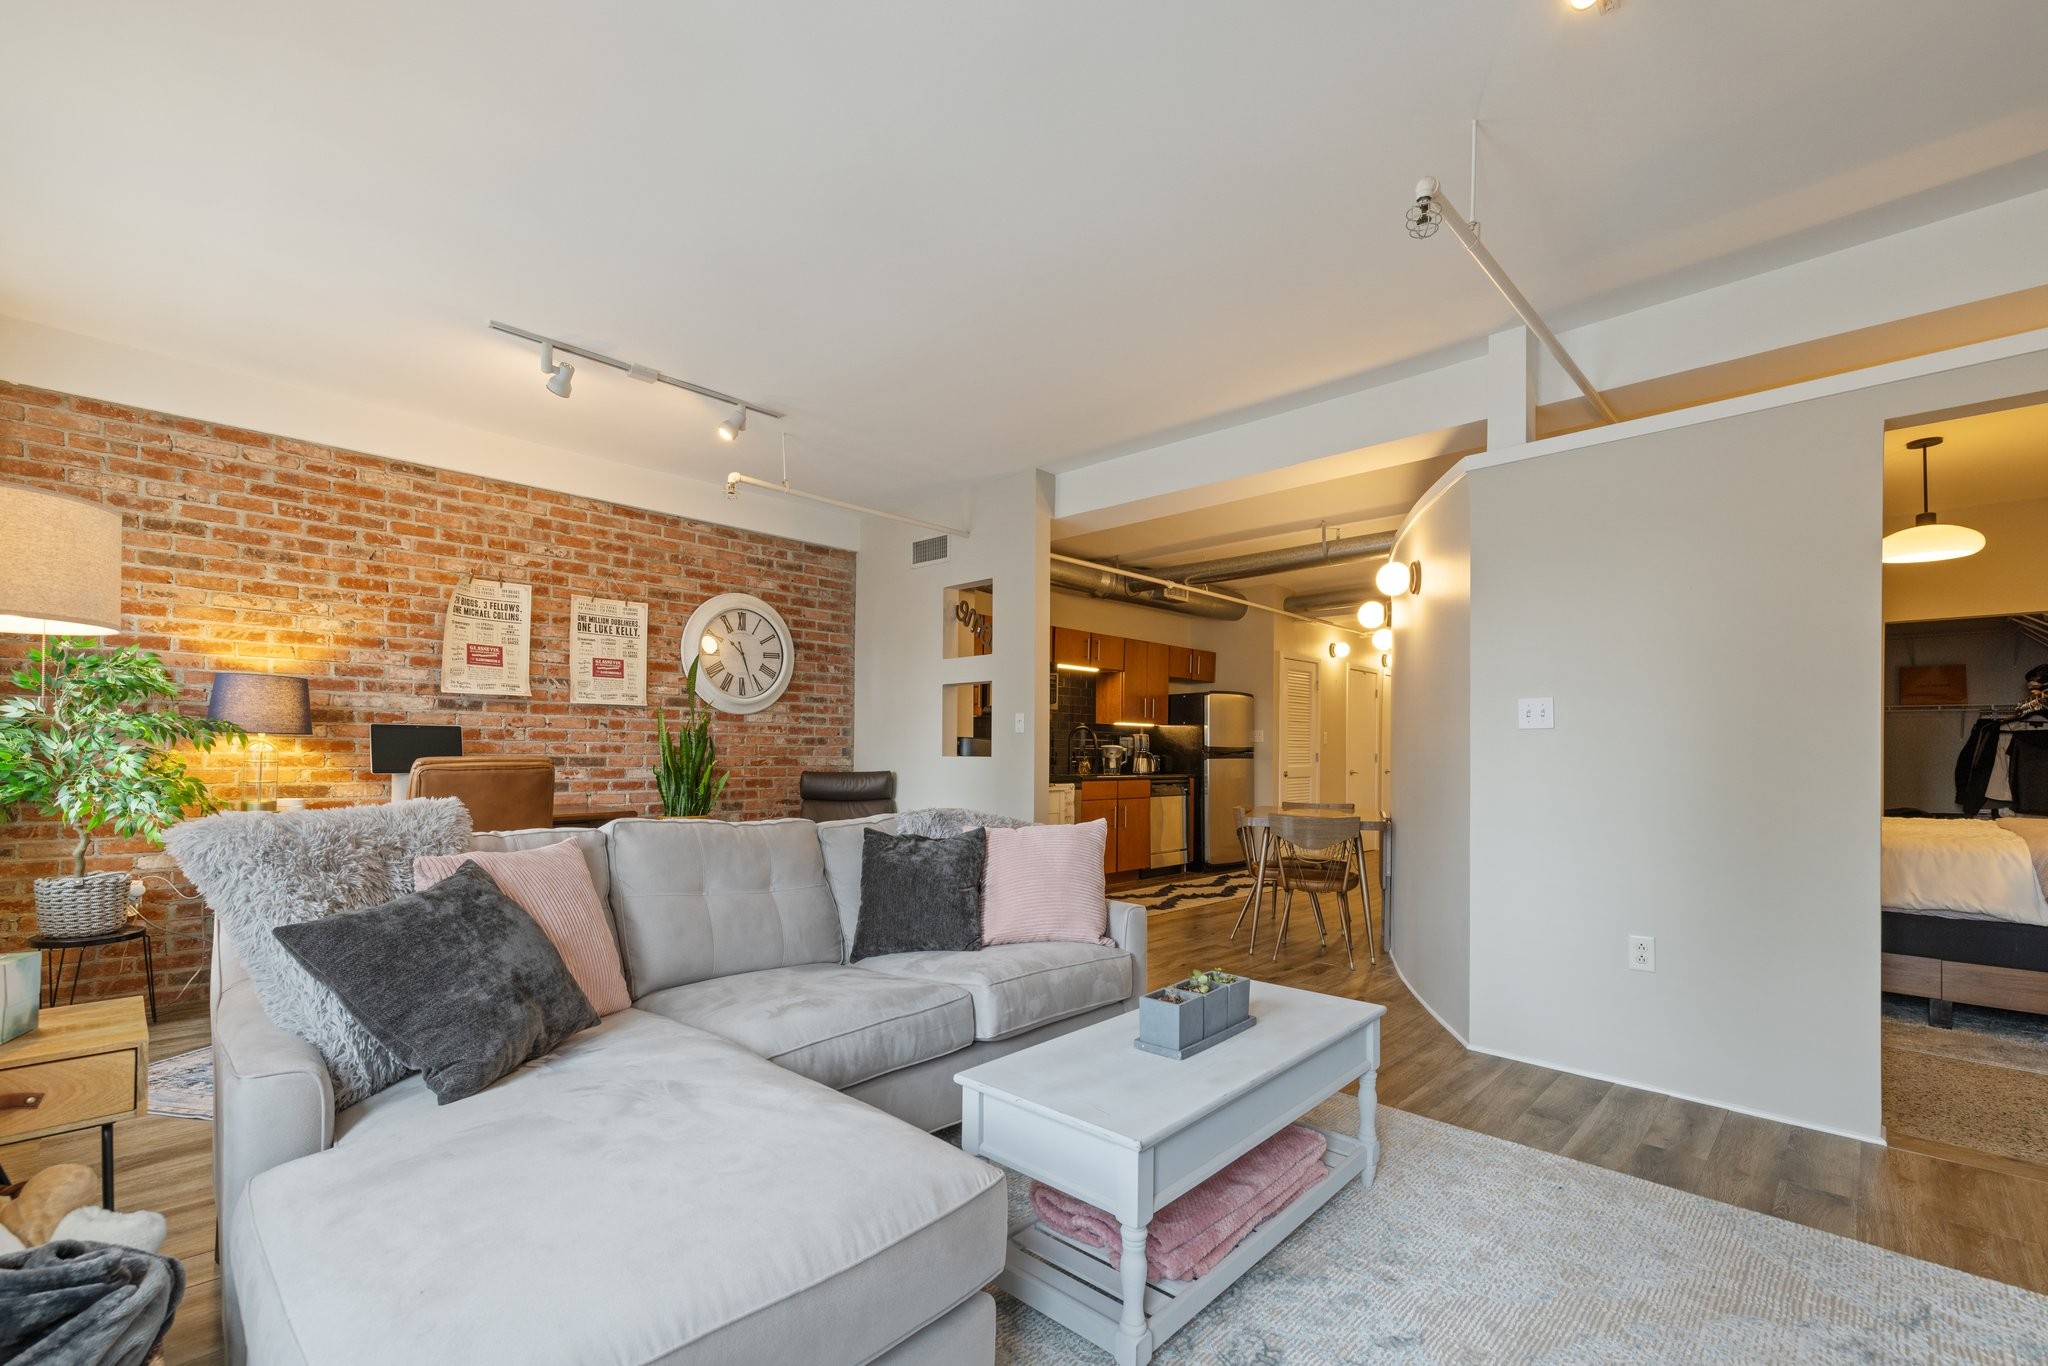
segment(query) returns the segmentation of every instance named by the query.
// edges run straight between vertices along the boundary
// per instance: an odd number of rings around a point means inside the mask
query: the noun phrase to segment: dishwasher
[[[1187,865],[1189,861],[1188,840],[1188,786],[1180,783],[1156,782],[1151,785],[1150,807],[1150,848],[1149,867],[1153,869]]]

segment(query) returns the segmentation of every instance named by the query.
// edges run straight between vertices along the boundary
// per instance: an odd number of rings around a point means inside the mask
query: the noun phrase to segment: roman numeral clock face
[[[709,705],[731,713],[751,713],[765,709],[779,699],[793,675],[795,655],[792,637],[782,617],[770,605],[748,594],[727,593],[709,599],[693,613],[685,629],[682,664],[687,670],[694,657],[699,667],[698,692]]]

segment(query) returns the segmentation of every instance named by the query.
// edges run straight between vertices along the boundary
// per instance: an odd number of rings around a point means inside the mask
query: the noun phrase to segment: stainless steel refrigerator
[[[1168,699],[1169,724],[1197,727],[1193,766],[1201,784],[1195,824],[1197,845],[1194,856],[1203,865],[1213,867],[1238,865],[1246,861],[1235,832],[1234,808],[1253,806],[1252,694],[1238,692],[1177,693]]]

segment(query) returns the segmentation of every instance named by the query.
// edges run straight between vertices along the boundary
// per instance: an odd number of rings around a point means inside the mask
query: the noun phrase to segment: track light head
[[[748,411],[744,403],[734,409],[732,414],[716,428],[719,438],[728,442],[734,441],[740,433],[745,430]]]
[[[549,377],[546,383],[547,389],[556,396],[565,398],[570,396],[574,367],[566,361],[557,363],[554,358],[553,343],[542,343],[540,352],[541,368]]]
[[[1407,229],[1410,237],[1424,239],[1434,235],[1441,223],[1442,214],[1436,203],[1436,197],[1439,191],[1439,182],[1433,177],[1426,177],[1417,183],[1413,204],[1407,214]]]

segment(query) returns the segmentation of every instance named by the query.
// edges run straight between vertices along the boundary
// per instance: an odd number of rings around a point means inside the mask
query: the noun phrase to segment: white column
[[[1527,328],[1519,325],[1490,336],[1485,381],[1485,412],[1487,423],[1487,450],[1494,451],[1528,443],[1534,436],[1537,364],[1541,346]]]

